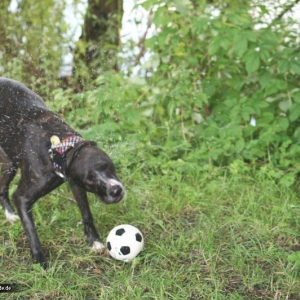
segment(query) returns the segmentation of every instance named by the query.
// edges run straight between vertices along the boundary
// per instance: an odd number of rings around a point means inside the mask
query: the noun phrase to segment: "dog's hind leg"
[[[55,174],[51,168],[49,173],[43,173],[41,169],[36,169],[33,173],[29,166],[33,165],[31,161],[27,166],[23,164],[23,168],[21,174],[21,178],[19,182],[18,186],[13,196],[13,199],[18,211],[18,215],[19,215],[29,241],[34,263],[40,263],[46,270],[47,266],[46,260],[42,246],[36,230],[32,213],[32,209],[35,202],[40,198],[47,194],[62,183],[63,181],[60,177]]]
[[[20,218],[15,214],[13,209],[10,204],[8,195],[9,185],[12,180],[15,176],[17,169],[15,165],[13,163],[8,157],[2,148],[0,146],[0,161],[1,165],[0,186],[0,201],[4,209],[5,215],[8,221],[12,223]]]

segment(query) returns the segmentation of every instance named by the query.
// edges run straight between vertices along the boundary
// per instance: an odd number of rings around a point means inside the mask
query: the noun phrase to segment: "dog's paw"
[[[7,221],[11,222],[9,223],[13,223],[18,220],[19,220],[19,216],[13,213],[8,212],[10,211],[5,210],[5,214]]]
[[[98,241],[94,241],[92,245],[91,249],[96,252],[100,252],[104,251],[105,247],[104,244]]]

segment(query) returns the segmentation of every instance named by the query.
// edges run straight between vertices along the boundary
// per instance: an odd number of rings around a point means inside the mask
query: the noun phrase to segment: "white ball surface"
[[[144,238],[140,230],[135,227],[131,225],[125,224],[117,226],[111,230],[107,237],[106,244],[109,253],[114,259],[123,261],[128,262],[135,258],[143,249],[144,245]]]

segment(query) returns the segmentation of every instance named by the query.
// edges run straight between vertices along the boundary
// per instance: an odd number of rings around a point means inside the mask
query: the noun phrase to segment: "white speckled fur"
[[[102,251],[104,248],[105,250],[105,248],[104,244],[98,241],[94,241],[93,244],[92,248],[90,248],[94,251]]]
[[[5,210],[5,214],[6,218],[10,223],[14,223],[15,221],[19,220],[19,216],[13,213],[8,212],[10,211]]]
[[[115,186],[113,185],[118,185],[122,187],[124,186],[118,181],[114,179],[109,179],[108,181],[108,185]]]

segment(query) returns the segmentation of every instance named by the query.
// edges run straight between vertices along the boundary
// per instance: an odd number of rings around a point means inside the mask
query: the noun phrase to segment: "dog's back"
[[[42,98],[21,83],[7,78],[0,77],[0,146],[13,162],[19,160],[22,150],[27,149],[24,145],[28,139],[31,141],[31,148],[34,152],[35,147],[44,147],[45,142],[50,148],[50,139],[51,135],[56,135],[60,136],[77,134],[76,132],[65,123],[60,116],[49,110]]]
[[[33,113],[38,110],[48,110],[48,109],[41,97],[36,94],[30,90],[24,85],[19,82],[6,78],[0,77],[0,122],[7,121],[7,116],[15,119],[19,116],[22,115],[23,118],[27,116],[30,117],[31,113]]]

